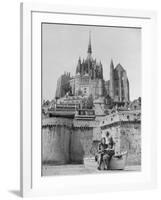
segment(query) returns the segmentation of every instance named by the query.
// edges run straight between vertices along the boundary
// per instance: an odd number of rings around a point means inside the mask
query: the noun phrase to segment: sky
[[[109,80],[110,70],[110,65],[111,59],[113,59],[114,67],[120,63],[126,71],[129,80],[130,90],[130,100],[133,100],[141,96],[141,29],[136,28],[120,27],[85,26],[83,25],[49,24],[43,24],[42,27],[42,98],[46,100],[50,100],[54,98],[56,89],[57,79],[65,72],[70,72],[74,77],[79,56],[83,59],[87,58],[87,51],[89,40],[89,32],[91,32],[92,57],[101,62],[103,66],[103,72],[104,80]]]

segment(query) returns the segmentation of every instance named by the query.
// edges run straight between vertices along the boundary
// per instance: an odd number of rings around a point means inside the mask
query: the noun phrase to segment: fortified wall
[[[116,155],[118,153],[127,151],[128,153],[127,165],[140,165],[141,163],[141,115],[140,111],[123,111],[116,114],[114,114],[104,117],[101,121],[100,125],[102,132],[103,136],[108,130],[113,137],[115,142],[115,151]]]
[[[56,117],[44,118],[42,122],[42,146],[42,159],[43,163],[59,164],[76,163],[83,163],[83,158],[86,156],[93,156],[97,150],[97,146],[102,136],[103,136],[108,130],[113,137],[115,142],[115,152],[119,153],[123,151],[128,151],[128,155],[127,162],[128,165],[137,165],[141,164],[141,116],[140,111],[123,111],[101,117],[96,117],[94,120],[72,119],[60,117]]]

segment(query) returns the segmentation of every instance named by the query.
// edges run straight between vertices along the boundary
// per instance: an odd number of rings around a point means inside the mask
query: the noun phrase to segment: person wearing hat
[[[106,145],[106,140],[104,137],[100,140],[102,141],[98,144],[97,159],[96,159],[98,163],[98,168],[96,169],[101,170],[101,166],[103,161],[103,156],[105,155],[105,151],[108,147],[107,143]]]
[[[107,147],[104,152],[104,154],[102,158],[104,165],[104,169],[107,170],[109,169],[109,164],[112,157],[115,153],[114,145],[115,145],[114,141],[111,135],[109,138],[108,136],[108,142]]]

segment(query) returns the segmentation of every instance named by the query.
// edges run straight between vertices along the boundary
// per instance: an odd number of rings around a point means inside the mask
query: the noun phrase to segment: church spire
[[[88,55],[91,55],[92,53],[91,40],[91,30],[89,33],[89,38],[88,51],[87,50]]]
[[[111,58],[110,69],[110,96],[113,100],[114,98],[114,66],[113,61]]]
[[[112,60],[111,58],[110,69],[110,70],[114,70],[113,58]]]

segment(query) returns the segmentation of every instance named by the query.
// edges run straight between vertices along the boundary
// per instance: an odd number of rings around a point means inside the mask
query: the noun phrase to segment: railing
[[[91,109],[78,109],[77,111],[76,109],[75,115],[75,119],[80,120],[78,119],[83,120],[94,120],[95,118],[95,111]]]
[[[67,110],[65,111],[69,110],[70,111],[71,110],[72,111],[77,109],[79,105],[80,104],[55,104],[55,106],[48,109],[48,111],[60,111]]]
[[[91,109],[80,109],[76,110],[76,115],[87,115],[91,116],[95,115],[95,111]]]

